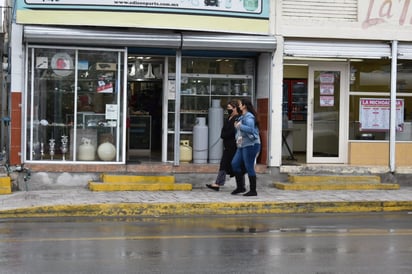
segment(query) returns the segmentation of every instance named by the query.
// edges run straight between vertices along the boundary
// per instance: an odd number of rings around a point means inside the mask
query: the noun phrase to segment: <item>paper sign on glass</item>
[[[360,98],[360,105],[359,103],[360,110],[359,115],[360,127],[359,131],[388,131],[390,122],[390,99],[380,98]],[[396,130],[402,132],[404,125],[404,99],[396,99]]]
[[[117,120],[118,114],[118,108],[116,104],[106,104],[105,119],[108,120]]]
[[[320,95],[333,95],[334,93],[334,86],[333,84],[325,83],[321,83],[320,86]]]
[[[323,107],[330,107],[334,106],[334,96],[320,96],[320,106]]]
[[[332,73],[321,73],[320,76],[320,83],[326,83],[333,84],[334,82],[334,74]]]

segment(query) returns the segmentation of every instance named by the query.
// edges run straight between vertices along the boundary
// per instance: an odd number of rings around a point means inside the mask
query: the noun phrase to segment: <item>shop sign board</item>
[[[125,0],[45,0],[24,0],[25,4],[29,7],[48,8],[63,8],[88,9],[92,7],[103,9],[107,9],[118,8],[130,10],[160,10],[164,11],[171,10],[174,12],[177,10],[186,11],[196,11],[204,13],[212,13],[216,12],[233,13],[255,14],[261,16],[263,12],[263,4],[267,4],[268,0],[247,0],[239,1],[225,0],[221,1],[215,0],[196,1],[190,0],[166,0],[156,1],[147,0],[143,1]]]
[[[166,13],[191,13],[212,15],[247,17],[269,18],[269,0],[245,0],[241,1],[225,0],[206,0],[202,1],[184,0],[165,0],[157,1],[147,0],[143,1],[125,0],[24,0],[20,0],[21,4],[18,8],[23,9],[38,9],[45,10],[49,9],[82,10],[102,10],[111,11],[115,10],[132,11],[138,11]]]
[[[142,1],[128,0],[16,0],[16,22],[20,24],[62,25],[79,26],[100,26],[131,27],[163,29],[177,29],[207,31],[226,31],[238,33],[259,34],[269,34],[269,27],[270,5],[274,3],[269,0],[179,0],[146,0]]]
[[[359,131],[366,131],[371,132],[388,131],[389,129],[390,119],[390,99],[382,98],[360,98],[360,107],[359,116],[360,126]],[[404,130],[404,99],[396,99],[396,130],[400,132]]]

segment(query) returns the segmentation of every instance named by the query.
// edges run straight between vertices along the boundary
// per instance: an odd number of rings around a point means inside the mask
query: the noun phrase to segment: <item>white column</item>
[[[397,71],[397,61],[398,41],[392,41],[392,49],[391,72],[391,77],[390,104],[390,136],[389,140],[390,144],[389,143],[390,171],[394,172],[396,168],[395,158],[396,132],[396,93]]]
[[[269,161],[268,166],[273,167],[278,167],[281,165],[282,153],[282,119],[283,85],[283,49],[284,41],[282,36],[276,36],[277,46],[275,53],[273,57],[270,81],[270,118],[269,116],[270,121],[268,141],[269,155]]]

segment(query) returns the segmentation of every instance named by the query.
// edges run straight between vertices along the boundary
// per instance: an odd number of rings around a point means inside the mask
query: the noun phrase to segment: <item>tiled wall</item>
[[[10,151],[9,160],[11,165],[20,164],[21,162],[21,158],[20,154],[22,145],[21,135],[22,129],[22,110],[21,106],[22,102],[22,93],[18,92],[11,92],[11,121],[10,125],[11,129],[11,134]]]
[[[258,117],[260,129],[261,143],[262,147],[261,152],[258,158],[257,162],[260,164],[267,164],[268,152],[268,140],[267,142],[268,134],[268,106],[269,100],[268,98],[265,98],[261,99],[257,99],[257,106],[256,106]]]

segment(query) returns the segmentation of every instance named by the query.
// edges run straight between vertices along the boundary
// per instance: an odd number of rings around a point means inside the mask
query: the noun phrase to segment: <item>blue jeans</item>
[[[256,176],[256,173],[254,168],[255,164],[256,157],[257,157],[261,147],[261,144],[255,144],[252,146],[250,146],[238,148],[232,160],[232,168],[235,174],[238,173],[242,173],[242,162],[244,166],[248,175],[251,176]]]

